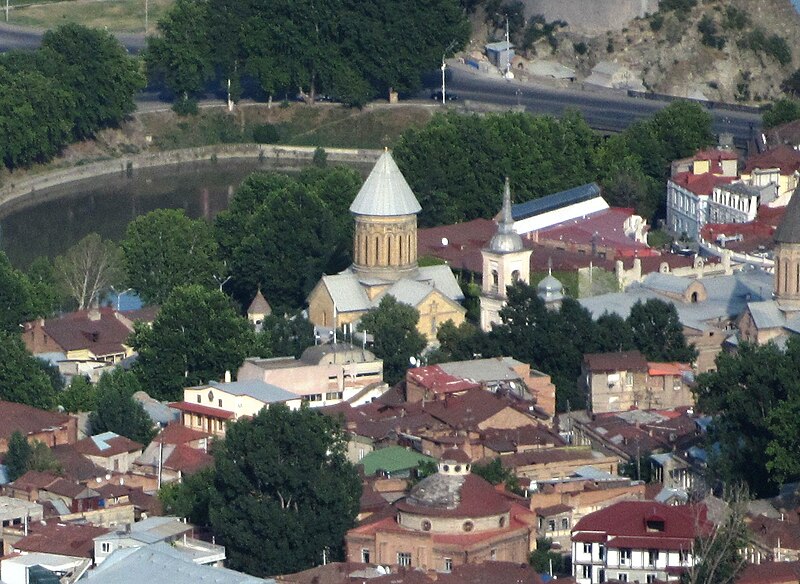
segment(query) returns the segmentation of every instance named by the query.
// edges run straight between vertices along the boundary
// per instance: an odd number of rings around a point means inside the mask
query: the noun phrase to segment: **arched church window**
[[[512,282],[516,282],[520,280],[520,274],[519,270],[514,270],[512,273]]]
[[[491,274],[492,280],[492,291],[497,292],[499,288],[499,275],[497,270],[492,270]]]

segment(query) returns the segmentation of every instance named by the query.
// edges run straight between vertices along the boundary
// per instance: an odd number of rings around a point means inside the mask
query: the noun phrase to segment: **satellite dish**
[[[383,566],[379,565],[375,568],[378,573],[382,575],[386,575],[387,573],[386,569]]]
[[[419,362],[416,357],[412,356],[409,359],[410,364],[413,366],[417,366],[419,363]]]
[[[448,246],[449,242],[448,238],[446,237],[442,237],[441,239],[441,243],[443,247],[444,247]]]

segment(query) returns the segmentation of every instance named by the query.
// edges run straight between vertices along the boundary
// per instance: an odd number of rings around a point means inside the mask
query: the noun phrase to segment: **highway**
[[[35,49],[40,45],[43,32],[41,29],[16,25],[0,24],[0,52],[5,52],[17,49]],[[144,47],[146,43],[144,34],[126,33],[114,33],[117,38],[126,48],[131,53],[135,54],[141,51]]]

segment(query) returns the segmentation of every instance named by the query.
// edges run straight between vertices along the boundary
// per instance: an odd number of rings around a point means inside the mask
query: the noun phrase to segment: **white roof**
[[[358,215],[377,216],[395,216],[416,214],[421,211],[421,207],[408,184],[396,164],[388,150],[381,155],[350,207],[351,212]]]

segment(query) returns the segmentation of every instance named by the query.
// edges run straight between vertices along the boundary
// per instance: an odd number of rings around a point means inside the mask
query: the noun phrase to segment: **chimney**
[[[98,308],[93,308],[89,310],[87,314],[87,318],[91,321],[97,321],[101,319],[101,314]]]
[[[226,370],[224,376],[224,382],[227,383],[231,383],[231,374],[230,370]]]

